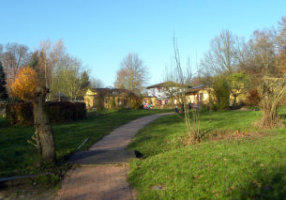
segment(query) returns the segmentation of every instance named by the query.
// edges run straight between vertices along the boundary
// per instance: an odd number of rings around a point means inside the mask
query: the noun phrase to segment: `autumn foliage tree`
[[[33,107],[34,123],[35,128],[35,132],[34,139],[36,140],[36,144],[40,151],[42,156],[43,160],[47,162],[54,162],[56,156],[55,151],[54,138],[52,130],[49,121],[48,117],[44,108],[46,96],[48,91],[42,84],[40,80],[38,75],[34,69],[28,66],[26,66],[21,68],[17,74],[14,82],[12,83],[11,88],[12,95],[13,95],[23,100],[23,101],[32,103]]]
[[[35,93],[36,89],[40,82],[38,78],[37,73],[30,67],[22,67],[16,76],[16,78],[11,87],[12,95],[19,98],[24,101],[30,102],[35,97]]]

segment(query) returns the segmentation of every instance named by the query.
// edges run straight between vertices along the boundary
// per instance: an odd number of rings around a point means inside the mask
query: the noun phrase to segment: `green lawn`
[[[160,112],[164,112],[164,110],[118,110],[116,111],[112,111],[99,114],[92,112],[88,113],[88,119],[76,122],[60,124],[54,124],[52,127],[55,135],[57,158],[60,159],[74,151],[86,138],[90,138],[86,144],[82,149],[86,149],[104,136],[109,133],[115,128],[127,122],[143,116]],[[0,177],[19,175],[25,174],[38,173],[39,171],[37,164],[40,158],[34,147],[26,142],[31,138],[33,131],[33,127],[10,127],[3,118],[0,118]]]
[[[184,146],[182,142],[186,137],[184,123],[182,117],[177,115],[163,117],[141,130],[129,146],[129,148],[138,150],[148,157],[144,160],[134,159],[130,164],[129,182],[136,188],[139,199],[144,199],[148,200],[155,199],[179,199],[282,199],[286,198],[286,128],[277,129],[270,132],[265,130],[258,130],[253,127],[253,123],[259,119],[262,113],[254,111],[228,111],[224,112],[219,112],[205,113],[201,114],[200,127],[205,134],[203,142],[197,145]],[[269,134],[263,137],[234,140],[209,140],[209,135],[218,133],[227,134],[232,134],[235,130],[253,132],[265,132]],[[284,106],[279,112],[285,123],[286,109]]]

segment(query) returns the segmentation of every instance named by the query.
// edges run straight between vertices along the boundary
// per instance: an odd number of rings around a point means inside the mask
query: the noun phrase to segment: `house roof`
[[[167,81],[165,82],[164,82],[157,84],[152,85],[147,87],[146,89],[156,88],[169,87],[180,87],[180,84],[172,81]]]
[[[94,93],[102,93],[116,95],[123,93],[134,94],[132,91],[126,89],[112,88],[90,88],[89,90]]]
[[[207,85],[203,84],[195,86],[194,86],[188,90],[187,89],[186,94],[194,94],[198,92],[203,89],[207,88]]]

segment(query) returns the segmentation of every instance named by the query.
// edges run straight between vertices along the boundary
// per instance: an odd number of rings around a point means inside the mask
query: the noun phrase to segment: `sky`
[[[181,56],[182,64],[186,63],[188,57],[190,57],[192,70],[208,50],[210,41],[223,30],[227,29],[239,36],[249,38],[254,30],[276,26],[281,17],[286,16],[286,0],[45,0],[0,0],[0,45],[14,42],[27,45],[32,50],[38,48],[40,41],[48,39],[54,42],[60,39],[64,41],[67,51],[72,55],[79,58],[85,67],[90,70],[90,76],[101,79],[105,86],[113,86],[122,59],[129,53],[136,53],[143,60],[149,75],[150,79],[146,84],[154,84],[163,81],[166,66],[170,66],[173,56],[173,37],[176,36]]]

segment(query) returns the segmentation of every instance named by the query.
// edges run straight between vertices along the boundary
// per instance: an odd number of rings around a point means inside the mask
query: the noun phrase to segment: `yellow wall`
[[[108,95],[101,97],[99,97],[99,94],[90,90],[87,90],[86,94],[84,97],[84,101],[86,104],[86,106],[88,109],[98,107],[98,109],[105,109],[103,108],[109,109],[118,108],[122,106],[125,107],[130,107],[130,98],[124,93],[119,94],[121,95],[112,96],[108,96]]]
[[[87,109],[94,107],[94,96],[89,96],[85,95],[84,97],[84,101],[86,105]]]
[[[186,95],[187,102],[190,103],[199,103],[197,102],[205,104],[209,103],[209,94],[207,90],[201,90],[195,94]]]
[[[247,94],[239,94],[241,95],[237,96],[236,101],[237,104],[246,103],[246,105],[248,100],[247,99]],[[231,105],[234,100],[234,96],[232,95],[230,95],[230,103]]]
[[[186,101],[189,103],[196,103],[194,104],[200,103],[205,104],[209,104],[210,100],[210,91],[212,95],[212,90],[211,88],[207,88],[199,91],[195,94],[192,94],[186,95]],[[158,106],[157,99],[154,97],[147,97],[143,99],[143,102],[151,103],[152,105],[156,107]],[[241,102],[247,103],[247,95],[245,94],[241,94],[237,97],[236,101],[238,104],[243,103]],[[179,98],[168,99],[168,104],[179,105],[180,103],[178,99]],[[233,101],[234,98],[231,94],[230,97],[230,106]],[[202,97],[199,96],[203,95],[202,96]]]

